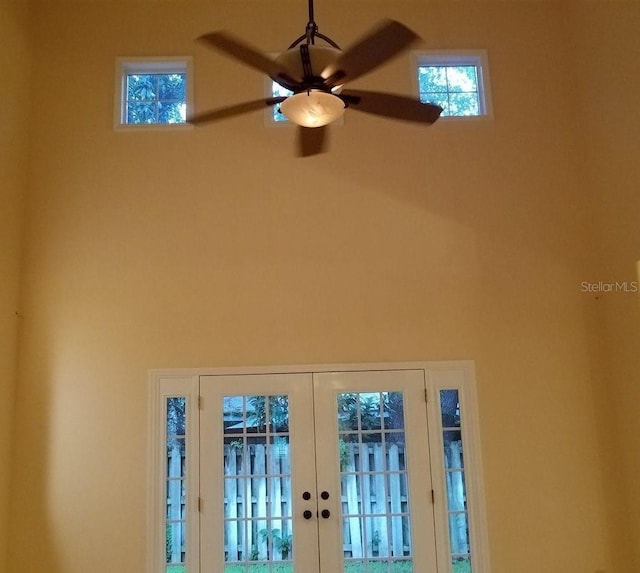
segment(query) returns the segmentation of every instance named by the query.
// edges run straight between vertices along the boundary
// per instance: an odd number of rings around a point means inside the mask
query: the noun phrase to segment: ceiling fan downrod
[[[305,40],[307,44],[315,45],[315,37],[320,38],[336,49],[341,50],[341,49],[337,43],[327,36],[319,32],[317,24],[314,18],[314,9],[313,0],[308,0],[308,5],[309,19],[305,29],[305,33],[299,37],[290,45],[288,49],[292,49]]]

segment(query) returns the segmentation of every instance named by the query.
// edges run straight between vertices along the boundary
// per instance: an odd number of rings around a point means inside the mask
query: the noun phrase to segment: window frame
[[[158,57],[116,57],[115,67],[114,128],[119,131],[124,130],[161,130],[166,129],[175,130],[190,129],[194,127],[187,121],[183,123],[153,123],[135,124],[126,122],[126,76],[133,74],[184,73],[186,77],[186,89],[185,98],[187,117],[193,108],[193,60],[191,56],[180,56]]]
[[[185,409],[186,417],[185,440],[189,468],[199,468],[199,420],[198,411],[199,377],[175,372],[166,372],[161,376],[152,376],[149,391],[150,396],[148,422],[148,471],[147,524],[147,573],[155,573],[166,570],[165,554],[166,550],[166,494],[167,472],[166,437],[166,404],[168,398],[183,397],[187,400]],[[185,571],[199,571],[199,527],[200,521],[198,501],[199,483],[199,471],[189,471],[186,476],[186,489],[185,504],[187,513],[186,530],[185,563],[189,564]]]
[[[473,364],[469,368],[462,365],[457,369],[454,364],[435,363],[426,373],[429,410],[428,416],[431,462],[436,518],[436,530],[438,562],[451,564],[451,552],[448,525],[448,512],[444,454],[444,447],[439,394],[441,390],[458,389],[462,421],[461,428],[464,449],[464,467],[468,514],[469,539],[471,550],[472,573],[490,573],[490,569],[484,487],[482,468],[478,405]]]
[[[418,68],[426,66],[455,66],[472,65],[476,67],[478,82],[479,114],[466,116],[458,115],[441,115],[438,121],[468,121],[493,119],[493,107],[492,103],[488,56],[487,50],[481,49],[474,50],[430,50],[413,52],[413,78],[416,94],[420,99],[420,88],[418,78]]]
[[[187,511],[186,526],[188,531],[185,549],[186,573],[197,573],[200,568],[199,558],[200,522],[207,510],[200,507],[199,476],[199,409],[200,377],[229,375],[351,372],[385,370],[423,370],[425,382],[425,397],[427,413],[427,432],[433,489],[434,512],[436,517],[436,552],[438,564],[437,573],[452,573],[450,546],[445,470],[439,390],[458,390],[462,420],[461,429],[464,448],[465,489],[467,500],[469,537],[473,573],[490,573],[490,566],[483,478],[474,362],[469,360],[459,361],[314,365],[268,367],[152,370],[149,374],[150,395],[149,410],[148,473],[147,573],[166,573],[166,498],[163,494],[166,481],[166,400],[170,397],[185,397],[187,403],[186,444],[188,459],[186,502]]]

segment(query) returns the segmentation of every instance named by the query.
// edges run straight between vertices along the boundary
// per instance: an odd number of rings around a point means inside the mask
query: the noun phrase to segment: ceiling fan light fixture
[[[335,95],[321,90],[312,90],[301,92],[288,97],[280,105],[280,110],[289,120],[298,125],[311,128],[324,126],[329,124],[341,117],[345,111],[345,105],[342,99]]]

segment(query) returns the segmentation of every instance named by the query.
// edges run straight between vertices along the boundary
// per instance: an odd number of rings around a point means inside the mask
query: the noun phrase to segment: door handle
[[[304,519],[308,520],[312,518],[313,514],[310,510],[305,510],[303,513],[303,515]]]
[[[323,509],[321,512],[321,516],[325,519],[329,518],[330,516],[330,511],[327,509]]]

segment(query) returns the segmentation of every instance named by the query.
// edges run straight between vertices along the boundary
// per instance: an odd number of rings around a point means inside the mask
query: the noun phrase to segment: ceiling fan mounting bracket
[[[316,37],[321,39],[334,48],[341,50],[338,44],[326,35],[322,34],[318,31],[318,26],[314,18],[314,11],[313,0],[308,0],[308,7],[309,19],[305,29],[305,33],[299,37],[290,45],[288,49],[292,49],[305,40],[307,44],[315,44],[315,39]]]
[[[306,40],[306,44],[315,45],[315,38],[318,38],[324,41],[329,45],[337,50],[341,50],[339,45],[329,37],[319,32],[317,24],[311,20],[307,25],[305,33],[299,37],[289,45],[288,49],[294,48]]]

